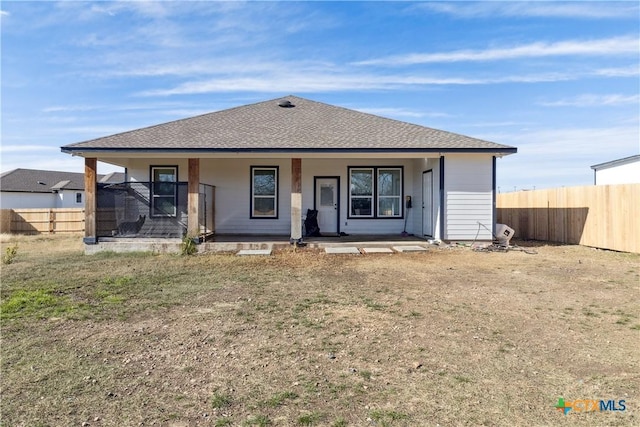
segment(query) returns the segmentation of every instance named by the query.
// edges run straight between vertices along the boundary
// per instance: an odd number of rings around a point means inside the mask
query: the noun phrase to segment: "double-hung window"
[[[357,217],[374,217],[373,209],[374,181],[374,168],[352,168],[349,170],[350,188],[349,196],[350,198],[350,216]]]
[[[151,166],[151,216],[158,216],[175,217],[177,212],[176,208],[177,204],[177,183],[178,173],[177,166]]]
[[[251,166],[251,218],[278,218],[278,167],[273,167]]]
[[[403,181],[403,167],[349,167],[349,174],[349,217],[354,218],[402,218],[403,214],[402,203]]]
[[[402,170],[399,168],[377,168],[377,212],[379,217],[402,217],[401,203],[402,191]]]

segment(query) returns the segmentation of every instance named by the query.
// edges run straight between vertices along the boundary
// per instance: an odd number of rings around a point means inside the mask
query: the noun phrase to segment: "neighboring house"
[[[640,183],[640,154],[599,164],[591,166],[594,171],[594,185],[600,185],[619,184]]]
[[[320,231],[323,235],[356,234],[400,235],[404,230],[415,235],[446,240],[491,240],[495,219],[496,158],[515,153],[517,148],[330,105],[294,96],[288,96],[64,146],[62,152],[84,157],[87,179],[94,179],[96,160],[126,168],[130,184],[106,187],[99,185],[86,209],[86,244],[96,243],[100,237],[131,236],[176,237],[203,233],[203,219],[215,208],[214,225],[204,226],[204,232],[213,228],[217,234],[287,235],[293,240],[300,240],[307,209],[317,210]]]
[[[0,208],[5,209],[50,208],[83,208],[85,200],[84,181],[84,174],[67,172],[26,169],[17,169],[0,174]],[[113,173],[99,177],[101,182],[120,182],[125,180],[125,173]]]

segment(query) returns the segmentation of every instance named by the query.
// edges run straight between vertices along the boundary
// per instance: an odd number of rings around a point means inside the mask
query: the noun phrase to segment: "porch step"
[[[354,247],[349,246],[345,247],[326,247],[324,251],[328,254],[345,254],[360,255],[360,252],[357,247]]]
[[[395,253],[392,249],[384,247],[364,247],[363,249],[362,247],[362,252],[366,254],[387,253]]]
[[[236,254],[239,256],[270,256],[273,250],[269,249],[244,249],[246,250],[241,250]]]
[[[428,250],[424,247],[415,245],[408,245],[404,246],[393,246],[393,250],[397,251],[398,252],[413,252],[426,251]]]

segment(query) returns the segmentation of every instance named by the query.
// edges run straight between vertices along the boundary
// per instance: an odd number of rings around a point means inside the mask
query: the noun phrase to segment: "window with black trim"
[[[350,168],[349,172],[350,186],[349,196],[350,198],[350,215],[356,217],[373,217],[373,205],[374,183],[373,179],[374,175],[374,168]]]
[[[402,196],[403,188],[403,167],[349,167],[349,217],[354,218],[402,218],[403,214]]]
[[[80,192],[76,192],[75,195],[75,203],[78,204],[84,203],[83,202],[82,197],[82,193]]]
[[[277,166],[251,166],[251,218],[278,218],[278,174],[279,170]]]
[[[177,166],[151,166],[151,216],[175,217],[177,213],[177,188],[178,170]]]
[[[377,213],[379,217],[393,217],[397,218],[402,216],[401,200],[402,196],[402,170],[399,168],[377,168]]]

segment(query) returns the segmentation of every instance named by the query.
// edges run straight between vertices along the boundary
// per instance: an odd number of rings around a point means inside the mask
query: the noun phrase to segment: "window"
[[[75,200],[76,204],[80,204],[83,203],[82,198],[82,193],[80,192],[76,192],[75,195]]]
[[[151,168],[151,216],[161,216],[176,217],[177,195],[177,166],[155,166]]]
[[[355,168],[350,170],[350,215],[357,217],[373,217],[373,182],[374,168]]]
[[[380,168],[377,170],[378,196],[378,217],[402,217],[402,212],[401,208],[402,184],[401,169],[397,168]]]
[[[251,166],[251,218],[278,218],[278,167],[271,167]]]
[[[353,218],[403,218],[402,200],[403,182],[402,184],[403,171],[402,167],[349,167],[350,186],[349,193],[349,203],[350,207],[349,216]]]

